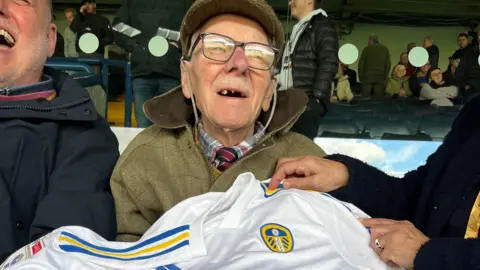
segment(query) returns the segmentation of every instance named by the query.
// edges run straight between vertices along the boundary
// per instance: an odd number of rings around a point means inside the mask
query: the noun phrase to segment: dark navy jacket
[[[443,143],[436,152],[429,157],[425,165],[407,174],[404,178],[400,179],[388,176],[382,172],[355,159],[340,155],[333,155],[326,158],[339,161],[346,165],[350,173],[349,186],[332,194],[338,198],[353,203],[373,217],[410,221],[420,230],[431,239],[428,243],[421,248],[415,260],[415,270],[432,269],[438,270],[445,269],[465,270],[480,269],[480,239],[470,240],[464,240],[463,236],[470,211],[473,206],[473,202],[480,189],[480,97],[476,97],[467,103],[453,124],[451,132],[447,135]],[[452,222],[466,224],[461,233],[454,237],[448,232],[448,228]]]
[[[98,116],[86,90],[69,76],[46,68],[45,73],[52,77],[58,97],[51,101],[43,100],[17,101],[0,101],[0,262],[5,260],[7,256],[16,250],[57,228],[66,225],[77,225],[89,228],[110,240],[115,239],[116,229],[114,205],[109,186],[109,178],[119,155],[118,141],[105,120]]]

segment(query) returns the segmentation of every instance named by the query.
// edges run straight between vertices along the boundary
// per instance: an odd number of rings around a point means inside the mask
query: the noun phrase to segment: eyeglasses
[[[274,64],[278,51],[277,49],[265,44],[254,42],[238,42],[226,36],[218,34],[208,33],[203,33],[196,39],[186,60],[191,60],[192,54],[199,42],[202,41],[202,51],[204,56],[208,59],[219,62],[227,62],[234,54],[236,47],[241,47],[244,51],[250,68],[261,70],[269,70]]]

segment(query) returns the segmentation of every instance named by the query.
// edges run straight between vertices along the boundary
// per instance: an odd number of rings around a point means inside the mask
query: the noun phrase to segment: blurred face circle
[[[401,64],[406,66],[409,63],[408,54],[402,54],[400,57],[400,62]]]
[[[439,85],[442,81],[442,74],[441,70],[437,69],[436,69],[431,72],[431,77],[432,81],[433,81],[437,84]]]
[[[72,21],[73,23],[74,17],[72,12],[71,12],[66,12],[65,15],[68,25],[71,25]]]
[[[239,130],[252,128],[262,109],[267,112],[276,85],[271,78],[271,70],[258,70],[249,68],[248,60],[243,49],[237,46],[231,57],[227,62],[219,62],[206,58],[203,53],[203,43],[199,42],[193,51],[191,61],[185,62],[182,71],[182,89],[186,98],[190,98],[187,81],[189,77],[196,105],[202,115],[202,122],[206,128],[210,126],[216,129],[231,130]],[[212,33],[226,36],[238,42],[256,42],[269,45],[268,38],[262,27],[256,22],[239,16],[226,14],[215,17],[206,22],[202,28],[192,37],[192,44],[201,33]],[[209,44],[208,50],[213,49]],[[219,50],[224,48],[219,46]]]
[[[13,86],[29,84],[38,82],[47,57],[53,55],[56,41],[56,26],[51,23],[51,17],[50,8],[48,0],[33,0],[29,1],[21,0],[9,0],[1,2],[0,11],[0,28],[4,33],[0,47],[0,86]],[[5,44],[6,39],[11,40],[11,44]]]
[[[464,48],[467,47],[468,43],[468,41],[467,37],[466,37],[463,36],[459,37],[457,41],[458,45],[460,48]]]
[[[406,70],[404,66],[403,65],[399,65],[395,68],[395,72],[394,73],[397,78],[401,78],[401,77],[405,76],[406,72]]]

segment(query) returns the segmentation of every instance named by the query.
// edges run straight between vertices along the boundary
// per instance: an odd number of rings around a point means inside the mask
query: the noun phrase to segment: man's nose
[[[243,49],[237,47],[234,52],[232,56],[225,66],[227,74],[233,72],[239,75],[243,75],[248,69],[249,68],[248,59]]]

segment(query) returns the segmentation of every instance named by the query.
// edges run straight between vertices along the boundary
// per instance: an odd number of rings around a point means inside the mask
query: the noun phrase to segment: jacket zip
[[[91,99],[85,97],[84,98],[74,101],[66,103],[61,105],[46,107],[40,107],[25,105],[6,105],[0,106],[0,110],[3,109],[25,109],[35,111],[39,111],[44,112],[53,111],[61,109],[66,109],[74,107],[79,105],[85,103]]]

